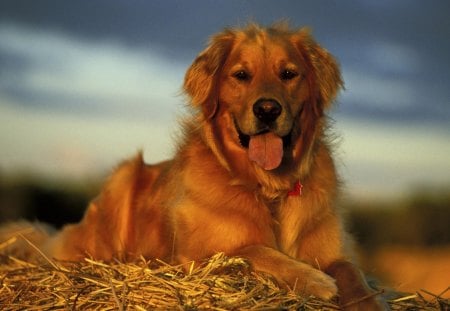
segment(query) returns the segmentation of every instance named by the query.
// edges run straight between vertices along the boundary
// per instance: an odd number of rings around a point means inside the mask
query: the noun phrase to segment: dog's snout
[[[282,107],[276,100],[268,99],[259,99],[253,106],[253,112],[256,117],[261,121],[265,123],[270,123],[276,120],[281,113],[282,111]]]

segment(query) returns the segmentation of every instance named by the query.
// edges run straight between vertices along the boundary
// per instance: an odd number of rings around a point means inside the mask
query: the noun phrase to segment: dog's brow
[[[249,70],[247,69],[251,66],[249,66],[249,62],[245,61],[241,61],[243,62],[239,62],[231,66],[231,71],[245,70]]]

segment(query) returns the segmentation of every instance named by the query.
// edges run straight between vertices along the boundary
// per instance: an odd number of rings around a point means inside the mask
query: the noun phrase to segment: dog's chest
[[[307,211],[302,211],[301,200],[287,197],[287,198],[277,202],[273,202],[268,205],[274,219],[275,225],[275,233],[279,249],[284,253],[293,257],[297,257],[298,248],[302,233],[302,231],[306,226],[308,222],[308,215]]]

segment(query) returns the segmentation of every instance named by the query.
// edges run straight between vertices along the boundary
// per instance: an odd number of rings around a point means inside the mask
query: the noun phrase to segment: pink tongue
[[[273,133],[267,132],[269,133],[252,136],[250,138],[248,154],[250,160],[256,162],[258,165],[266,170],[271,170],[277,168],[280,164],[282,160],[283,154],[283,143],[281,138]]]

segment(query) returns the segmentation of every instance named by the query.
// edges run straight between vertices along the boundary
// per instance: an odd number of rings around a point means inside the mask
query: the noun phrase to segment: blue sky
[[[282,19],[289,19],[294,26],[310,26],[317,40],[339,59],[346,85],[330,115],[335,121],[334,127],[339,136],[336,157],[348,193],[360,197],[389,197],[401,195],[417,186],[450,186],[450,18],[450,1],[440,1],[378,1],[272,1],[258,0],[236,1],[149,1],[101,0],[77,1],[43,0],[39,1],[9,0],[0,2],[0,173],[11,174],[28,171],[51,177],[67,177],[80,179],[109,171],[114,164],[142,149],[148,163],[171,157],[177,132],[176,119],[183,112],[184,100],[180,93],[184,72],[197,53],[203,48],[208,36],[227,26],[242,25],[251,20],[266,24]]]

